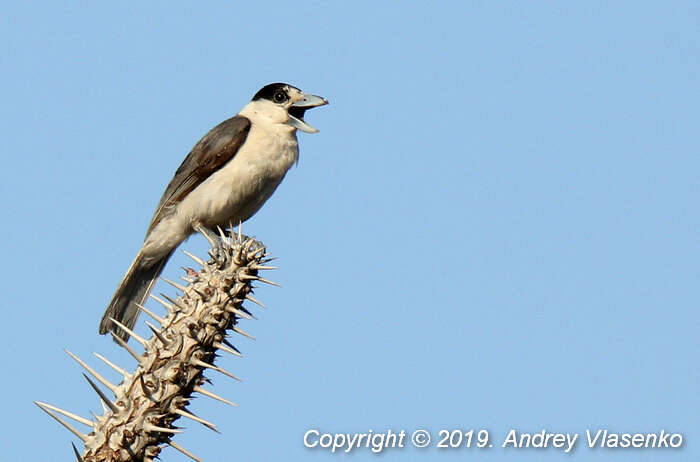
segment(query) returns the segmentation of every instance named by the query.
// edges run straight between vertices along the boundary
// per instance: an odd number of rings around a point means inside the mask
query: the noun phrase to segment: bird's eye
[[[280,103],[285,102],[288,98],[287,94],[283,91],[282,92],[281,90],[274,93],[273,98],[276,103]]]

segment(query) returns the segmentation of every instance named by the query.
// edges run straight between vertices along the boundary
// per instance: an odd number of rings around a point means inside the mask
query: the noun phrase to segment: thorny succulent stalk
[[[217,350],[240,356],[239,352],[226,338],[230,332],[251,337],[237,326],[241,318],[250,319],[254,316],[242,305],[245,299],[262,306],[252,295],[254,281],[273,284],[258,275],[259,271],[275,268],[264,265],[269,261],[265,247],[259,242],[241,235],[239,226],[239,235],[231,237],[221,236],[220,241],[209,240],[215,250],[209,263],[185,252],[203,268],[198,272],[187,267],[186,286],[163,279],[184,293],[176,298],[151,296],[166,308],[167,314],[161,317],[145,307],[140,308],[156,322],[147,324],[153,335],[147,340],[127,329],[132,338],[145,349],[141,355],[117,336],[112,337],[138,361],[136,371],[129,372],[100,355],[96,356],[123,376],[123,380],[118,386],[109,382],[71,352],[66,352],[90,373],[93,378],[83,374],[101,400],[104,414],[88,419],[48,404],[36,402],[39,407],[62,424],[85,444],[82,456],[74,445],[74,455],[79,462],[145,462],[154,460],[165,445],[169,445],[197,461],[201,460],[173,441],[174,435],[182,432],[173,424],[182,417],[196,421],[217,432],[214,424],[194,415],[187,409],[191,395],[196,392],[230,405],[236,404],[202,387],[207,381],[203,373],[207,368],[239,380],[234,375],[214,364]],[[91,428],[90,433],[83,433],[57,414],[65,416]],[[95,380],[111,392],[115,398],[107,397]]]

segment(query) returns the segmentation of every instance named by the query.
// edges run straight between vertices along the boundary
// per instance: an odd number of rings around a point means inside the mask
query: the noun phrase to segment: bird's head
[[[281,117],[280,122],[307,133],[316,133],[319,131],[306,123],[303,118],[306,111],[312,108],[329,104],[325,98],[316,95],[306,94],[299,89],[291,85],[283,83],[272,83],[261,88],[254,96],[251,103],[258,111],[263,112],[271,118]]]

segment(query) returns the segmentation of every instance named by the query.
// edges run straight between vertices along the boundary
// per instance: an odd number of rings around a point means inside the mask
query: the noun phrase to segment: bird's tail
[[[168,253],[161,259],[146,266],[144,262],[143,253],[139,252],[122,280],[105,312],[101,321],[99,329],[99,334],[106,334],[111,331],[124,340],[128,340],[130,335],[121,328],[113,323],[110,318],[113,318],[132,330],[140,313],[139,304],[143,305],[157,279],[161,273],[172,252]]]

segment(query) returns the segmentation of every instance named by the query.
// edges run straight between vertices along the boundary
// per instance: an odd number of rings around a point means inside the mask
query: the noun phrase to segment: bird
[[[143,305],[168,260],[178,246],[193,233],[198,232],[211,238],[218,226],[225,229],[231,223],[240,224],[254,215],[272,195],[299,156],[297,130],[307,133],[318,133],[304,119],[305,112],[312,108],[327,105],[329,101],[320,96],[304,93],[297,87],[284,83],[272,83],[262,87],[237,115],[222,122],[207,133],[196,143],[177,170],[161,197],[148,227],[144,241],[107,307],[99,327],[100,334],[112,333],[127,342],[130,334],[112,321],[113,319],[132,330],[140,313],[139,305]]]

